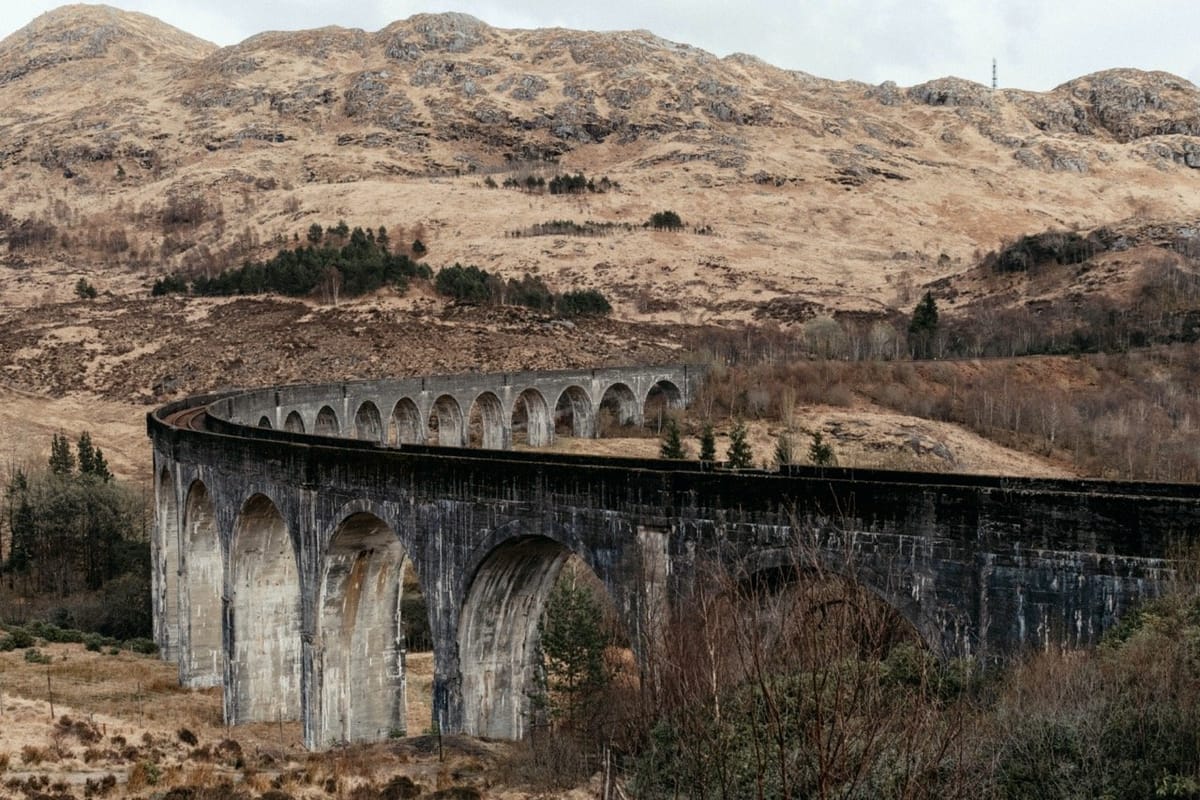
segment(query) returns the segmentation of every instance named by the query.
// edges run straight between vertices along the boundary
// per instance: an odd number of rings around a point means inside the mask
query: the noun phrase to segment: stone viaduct
[[[223,686],[226,721],[301,720],[308,747],[384,738],[395,730],[440,730],[498,737],[523,735],[541,605],[565,561],[574,553],[601,579],[637,650],[691,593],[711,562],[752,572],[789,566],[801,540],[830,568],[852,574],[904,615],[929,646],[942,655],[997,659],[1027,649],[1091,646],[1130,605],[1160,592],[1170,574],[1166,560],[1175,544],[1193,539],[1200,523],[1200,486],[1011,478],[793,467],[781,472],[716,470],[698,462],[588,457],[510,447],[514,442],[543,447],[557,435],[597,436],[601,417],[627,423],[690,401],[702,375],[696,368],[684,366],[436,377],[234,391],[177,401],[147,416],[155,463],[154,610],[156,640],[186,686]],[[434,721],[406,719],[404,576],[415,570],[427,601],[434,656]]]

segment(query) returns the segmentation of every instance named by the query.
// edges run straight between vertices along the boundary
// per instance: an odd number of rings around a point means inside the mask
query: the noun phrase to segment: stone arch
[[[596,435],[596,417],[592,401],[586,390],[579,386],[573,385],[563,390],[556,402],[554,412],[555,434],[560,435],[568,435],[580,438],[590,438]]]
[[[184,601],[183,619],[187,633],[187,652],[182,654],[181,671],[186,685],[193,687],[215,686],[221,683],[224,673],[224,657],[222,645],[222,606],[224,563],[221,543],[215,520],[214,504],[204,483],[198,480],[190,487],[185,505],[183,546],[185,582],[181,596]]]
[[[298,411],[294,410],[286,416],[284,430],[291,433],[305,433],[305,426],[302,417]]]
[[[155,615],[154,635],[164,660],[173,660],[179,657],[180,620],[179,609],[180,527],[180,516],[174,481],[170,471],[164,468],[160,473],[156,486],[157,502],[155,531],[157,548],[153,577],[157,604],[163,613]]]
[[[325,405],[318,412],[314,426],[314,431],[315,435],[332,436],[336,437],[340,435],[340,425],[336,413],[331,406]]]
[[[598,435],[603,435],[607,429],[638,424],[641,420],[642,405],[630,387],[626,383],[616,382],[607,387],[601,395],[598,417]]]
[[[368,400],[363,402],[359,407],[355,415],[355,434],[358,439],[377,442],[382,442],[384,438],[384,429],[381,414],[376,404]]]
[[[269,417],[265,415],[262,415],[257,423],[257,427],[261,428],[270,429],[273,427]]]
[[[501,401],[493,392],[486,391],[479,394],[472,403],[468,416],[467,433],[467,442],[469,446],[490,449],[504,449],[508,443],[507,428]]]
[[[396,404],[392,412],[391,417],[393,432],[393,441],[397,444],[425,444],[424,428],[422,424],[420,412],[416,404],[412,399],[406,397],[400,399]]]
[[[647,391],[646,395],[642,402],[642,418],[648,426],[653,426],[657,431],[661,431],[664,421],[671,410],[683,408],[683,396],[681,391],[675,383],[666,379],[662,379],[653,384]]]
[[[532,661],[538,647],[539,623],[547,596],[572,553],[565,545],[549,537],[532,535],[506,539],[488,552],[470,578],[458,625],[458,644],[464,731],[470,735],[520,740],[530,714],[529,702],[537,665]]]
[[[235,526],[230,565],[230,646],[226,706],[227,719],[231,724],[298,718],[300,707],[301,633],[301,601],[299,575],[293,542],[286,524],[275,503],[263,494],[255,494],[243,505]]]
[[[774,548],[761,550],[745,560],[741,568],[740,583],[744,585],[755,583],[764,584],[773,591],[780,591],[818,581],[834,581],[849,587],[858,587],[875,601],[895,614],[922,645],[940,656],[949,656],[941,651],[942,621],[930,617],[910,592],[898,591],[894,584],[894,575],[883,573],[862,564],[847,563],[844,554],[832,554],[828,551],[818,551],[802,555],[790,548]],[[822,607],[836,605],[825,601]]]
[[[554,438],[554,418],[544,396],[538,389],[531,387],[521,392],[514,402],[510,417],[513,443],[519,442],[532,447],[542,447],[552,445]]]
[[[458,402],[452,395],[443,394],[436,399],[432,405],[426,427],[429,443],[444,446],[462,446],[464,442],[464,418],[462,410]]]
[[[358,510],[343,519],[331,538],[324,558],[318,607],[320,637],[321,679],[321,720],[317,732],[318,744],[382,740],[393,731],[407,729],[403,625],[401,599],[406,562],[405,551],[392,529],[375,514]]]

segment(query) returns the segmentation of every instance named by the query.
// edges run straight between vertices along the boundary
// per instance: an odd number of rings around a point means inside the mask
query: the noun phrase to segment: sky
[[[814,0],[423,0],[110,0],[109,5],[146,13],[219,45],[233,44],[266,30],[291,30],[337,25],[374,31],[418,12],[464,11],[493,26],[509,28],[562,27],[595,30],[647,29],[666,39],[694,45],[721,56],[736,52],[749,53],[775,65],[829,78],[910,85],[948,75],[990,84],[993,58],[997,60],[1000,87],[1045,90],[1084,74],[1115,67],[1166,70],[1200,85],[1200,47],[1196,47],[1196,31],[1200,30],[1199,0]],[[6,0],[0,19],[0,38],[60,4],[51,0]]]

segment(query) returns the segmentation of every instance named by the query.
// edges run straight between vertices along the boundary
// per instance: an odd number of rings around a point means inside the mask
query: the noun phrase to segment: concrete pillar
[[[301,604],[299,571],[291,537],[280,512],[268,498],[260,494],[253,497],[243,506],[235,528],[229,574],[228,638],[226,696],[227,721],[232,724],[251,722],[299,719],[300,715],[301,629]]]
[[[197,480],[189,490],[185,506],[181,570],[181,642],[180,675],[182,684],[189,687],[206,687],[220,685],[224,675],[222,636],[222,593],[225,568],[222,548],[216,524],[214,507],[206,486]]]
[[[156,483],[156,513],[154,535],[152,539],[152,587],[153,635],[163,661],[176,661],[180,658],[179,643],[179,532],[180,528],[179,481],[177,474],[165,468],[159,471],[159,479]]]

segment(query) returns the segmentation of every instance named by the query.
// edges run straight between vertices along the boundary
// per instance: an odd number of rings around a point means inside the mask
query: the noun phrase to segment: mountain
[[[1045,93],[999,90],[951,77],[911,87],[833,81],[777,68],[745,54],[723,58],[640,31],[501,30],[463,14],[416,15],[373,33],[340,28],[259,35],[222,49],[146,16],[99,6],[73,5],[46,14],[0,43],[0,227],[10,246],[4,263],[38,270],[0,270],[7,300],[70,296],[63,272],[84,270],[111,292],[144,293],[147,277],[179,269],[211,272],[301,238],[311,224],[387,225],[396,241],[422,238],[431,264],[470,262],[511,277],[534,272],[558,289],[596,286],[612,296],[622,317],[662,321],[800,320],[825,311],[878,313],[911,308],[913,288],[966,275],[1003,240],[1049,229],[1087,230],[1125,220],[1192,220],[1200,215],[1200,90],[1173,74],[1117,69],[1085,76]],[[616,184],[608,192],[561,195],[522,191],[527,177],[580,173]],[[653,212],[670,209],[683,217],[684,232],[655,232],[641,227]],[[598,222],[580,236],[537,225],[553,221]]]

